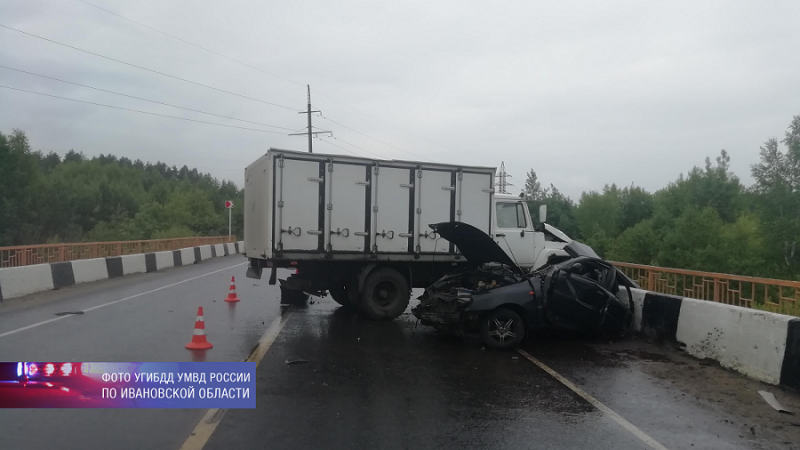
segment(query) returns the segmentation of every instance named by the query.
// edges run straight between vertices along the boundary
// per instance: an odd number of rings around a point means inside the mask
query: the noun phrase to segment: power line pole
[[[512,176],[505,171],[504,161],[502,161],[500,168],[497,174],[497,178],[498,180],[495,185],[499,188],[499,193],[508,194],[507,187],[514,185],[506,180]]]
[[[308,137],[308,152],[313,153],[312,143],[312,139],[314,135],[319,134],[328,134],[332,132],[328,131],[313,131],[312,120],[312,113],[322,113],[318,110],[312,110],[310,91],[310,85],[307,85],[307,110],[298,112],[300,114],[308,114],[307,131],[305,132],[292,133],[290,136],[307,135]]]

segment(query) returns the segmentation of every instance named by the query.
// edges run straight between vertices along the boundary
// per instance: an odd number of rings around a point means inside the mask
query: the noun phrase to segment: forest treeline
[[[548,204],[548,221],[569,235],[590,244],[600,255],[613,260],[660,266],[766,277],[800,280],[800,161],[800,116],[794,116],[783,138],[769,138],[759,150],[760,161],[750,167],[754,183],[747,187],[730,170],[730,157],[724,149],[714,160],[707,158],[703,167],[695,167],[664,188],[652,193],[634,185],[622,187],[612,184],[599,191],[584,192],[576,202],[565,196],[554,186],[543,188],[534,171],[528,173],[524,193],[535,216],[541,203]]]
[[[662,189],[651,193],[640,187],[607,185],[601,190],[584,192],[576,202],[563,194],[553,184],[544,189],[533,170],[528,173],[524,193],[535,216],[540,204],[548,204],[548,222],[595,248],[599,254],[612,260],[707,271],[800,280],[800,116],[795,116],[782,139],[769,138],[759,150],[761,160],[750,168],[754,183],[746,187],[730,169],[730,157],[724,150],[700,167],[695,167]],[[23,131],[15,130],[9,135],[0,134],[0,246],[42,243],[146,239],[227,234],[227,214],[223,201],[234,200],[233,233],[243,238],[243,191],[230,181],[222,181],[193,169],[106,155],[89,158],[72,150],[64,156],[33,151]]]
[[[101,155],[90,158],[71,150],[62,157],[53,151],[47,154],[32,150],[25,133],[19,129],[9,134],[0,134],[0,246],[70,242],[152,239],[197,236],[228,235],[228,213],[224,206],[225,200],[234,200],[232,223],[233,234],[241,238],[243,234],[242,206],[244,192],[230,181],[219,181],[212,176],[184,166],[180,168],[159,162],[155,164],[109,155]]]

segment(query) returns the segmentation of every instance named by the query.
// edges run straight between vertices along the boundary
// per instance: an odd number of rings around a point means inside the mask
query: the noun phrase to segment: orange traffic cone
[[[203,350],[213,348],[213,345],[206,340],[203,311],[203,307],[199,307],[196,320],[195,327],[191,342],[186,345],[185,348],[195,350]]]
[[[223,300],[226,302],[238,302],[241,300],[237,297],[235,283],[235,279],[232,275],[229,291],[228,297]]]

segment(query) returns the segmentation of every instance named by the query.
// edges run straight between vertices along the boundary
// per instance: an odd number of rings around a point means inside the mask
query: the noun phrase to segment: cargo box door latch
[[[349,237],[350,233],[349,229],[345,228],[341,229],[337,228],[336,231],[331,230],[329,234],[334,235],[345,237],[345,238]],[[355,233],[356,235],[359,233]]]
[[[302,233],[302,231],[300,227],[289,227],[286,229],[282,229],[281,232],[283,233],[287,233],[287,234],[299,237]]]

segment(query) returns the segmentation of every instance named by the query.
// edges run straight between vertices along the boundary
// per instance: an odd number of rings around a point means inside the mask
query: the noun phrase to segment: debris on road
[[[66,312],[61,312],[55,313],[56,316],[75,315],[80,315],[84,314],[84,311],[70,311]]]
[[[308,360],[297,358],[288,358],[290,359],[286,359],[285,363],[290,365],[291,364],[295,364],[306,363],[309,361]]]
[[[764,391],[762,390],[758,392],[765,401],[778,412],[783,413],[790,414],[794,414],[792,411],[785,408],[778,402],[774,395],[770,392]]]

